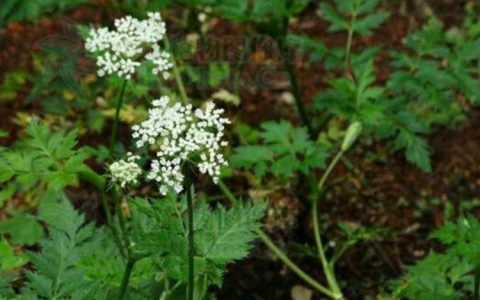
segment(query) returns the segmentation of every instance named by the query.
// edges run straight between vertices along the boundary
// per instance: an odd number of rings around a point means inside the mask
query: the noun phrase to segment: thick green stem
[[[193,211],[192,188],[188,186],[187,195],[187,210],[188,232],[188,281],[187,300],[193,300],[194,288],[194,256],[195,252],[194,245],[194,228]]]
[[[115,187],[112,187],[112,196],[114,204],[120,227],[120,231],[122,235],[124,247],[124,250],[126,254],[127,259],[130,260],[132,256],[131,247],[130,249],[131,244],[130,240],[126,226],[126,222],[119,202],[120,200],[118,197],[117,191],[116,191]]]
[[[171,56],[171,61],[173,65],[173,70],[174,76],[178,90],[181,96],[181,101],[185,104],[189,103],[190,102],[180,73],[177,63],[172,51],[171,46],[169,39],[165,36],[164,40],[167,50],[170,54]]]
[[[110,156],[113,157],[113,150],[115,145],[117,141],[117,134],[119,125],[120,113],[122,106],[125,92],[128,81],[124,79],[121,89],[118,100],[117,101],[115,115],[112,132],[111,134],[110,147]]]
[[[283,56],[284,65],[288,73],[294,99],[300,119],[301,119],[303,124],[306,128],[311,138],[314,140],[316,139],[314,131],[308,116],[300,89],[296,72],[290,53],[287,47],[286,48],[285,38],[279,38],[278,41],[278,45]]]
[[[120,287],[119,298],[117,299],[122,300],[123,300],[125,296],[126,291],[128,286],[129,281],[133,268],[136,262],[136,260],[130,259],[127,262],[127,264],[123,275],[122,282]]]
[[[250,32],[250,30],[246,36],[246,40],[241,50],[239,60],[234,70],[233,75],[233,90],[234,94],[238,96],[240,92],[240,84],[241,72],[245,65],[246,65],[248,58],[248,56],[252,49],[252,36]]]
[[[94,171],[89,167],[85,165],[82,170],[79,174],[79,178],[88,182],[92,184],[96,189],[100,191],[105,190],[105,187],[106,183],[105,178],[101,176]]]
[[[106,195],[106,183],[104,178],[87,166],[85,166],[83,172],[82,170],[79,174],[80,179],[88,182],[95,186],[100,194],[99,198],[102,206],[105,213],[106,222],[107,226],[110,230],[123,258],[127,258],[127,254],[125,251],[119,236],[119,234],[116,228],[112,223],[112,216],[107,202]]]
[[[304,271],[288,258],[286,254],[277,247],[274,243],[260,228],[257,232],[260,238],[269,249],[289,268],[302,279],[309,284],[318,291],[329,297],[333,299],[341,299],[341,296],[334,293],[304,272]]]
[[[99,175],[90,168],[87,166],[85,166],[83,172],[82,170],[79,174],[79,178],[92,184],[100,193],[100,201],[105,213],[106,220],[108,225],[111,225],[111,219],[112,221],[111,213],[108,207],[107,200],[106,202],[105,187],[105,179],[101,176]]]

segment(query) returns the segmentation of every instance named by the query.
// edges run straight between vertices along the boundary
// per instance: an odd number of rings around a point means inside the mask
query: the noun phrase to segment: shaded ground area
[[[375,295],[387,280],[399,276],[406,265],[413,262],[424,255],[435,244],[427,240],[429,233],[443,223],[445,203],[449,202],[457,206],[479,196],[480,182],[480,110],[471,110],[464,125],[453,129],[440,129],[429,138],[432,147],[434,171],[430,174],[426,174],[407,164],[401,154],[391,155],[384,143],[359,147],[347,157],[349,164],[339,164],[329,182],[329,189],[321,203],[327,239],[336,240],[339,236],[333,225],[339,220],[346,221],[355,226],[385,228],[385,233],[372,241],[359,244],[347,252],[338,267],[338,276],[344,285],[349,299],[362,299],[364,295]],[[286,118],[296,122],[291,105],[284,98],[288,85],[287,74],[281,71],[280,62],[273,54],[268,41],[249,56],[249,64],[243,69],[242,102],[238,118],[254,126],[264,120]],[[39,24],[15,23],[4,29],[0,29],[0,82],[6,73],[17,69],[32,70],[31,50],[43,39],[61,34],[71,36],[71,43],[80,43],[79,38],[68,33],[71,24],[96,22],[112,16],[104,11],[89,7],[84,7],[71,12],[63,19],[46,19]],[[279,263],[274,261],[262,245],[258,245],[249,258],[232,266],[225,279],[225,285],[218,295],[218,299],[289,299],[291,288],[297,284],[303,284],[296,276]],[[421,23],[424,17],[420,9],[416,7],[414,19],[398,12],[371,38],[357,40],[355,45],[358,49],[381,42],[386,47],[376,61],[377,73],[380,82],[385,81],[389,73],[387,50],[403,48],[402,41],[415,23]],[[16,139],[18,127],[11,121],[15,112],[22,111],[37,111],[36,105],[22,100],[30,93],[27,85],[13,102],[0,101],[0,129],[11,132],[9,139],[0,139],[0,145],[6,145]],[[326,36],[327,24],[317,17],[314,10],[308,10],[291,28],[293,32],[301,32],[322,40],[329,45],[343,45],[345,38],[342,34]],[[278,243],[289,249],[311,241],[308,210],[299,210],[295,229],[274,234]],[[308,103],[319,89],[326,86],[320,63],[308,66],[301,60],[296,61],[303,93]],[[453,4],[436,3],[433,8],[448,25],[456,24],[462,17],[462,2],[458,1]],[[72,194],[91,218],[99,217],[96,202],[92,204],[91,193],[85,189]],[[319,261],[302,255],[293,259],[317,279],[321,277]],[[243,33],[242,28],[219,21],[212,31],[213,36],[236,35]],[[255,74],[265,72],[263,86],[248,86]],[[84,143],[101,140],[101,136],[87,138]],[[301,208],[303,199],[293,199]]]

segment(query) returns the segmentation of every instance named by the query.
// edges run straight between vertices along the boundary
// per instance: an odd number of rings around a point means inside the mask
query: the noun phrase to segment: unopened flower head
[[[140,66],[143,61],[149,61],[154,65],[153,74],[161,74],[166,80],[169,75],[168,71],[172,66],[170,59],[170,54],[160,48],[159,43],[164,37],[166,33],[166,27],[159,13],[148,12],[148,19],[141,20],[128,16],[115,20],[114,24],[115,30],[111,30],[105,27],[91,30],[89,36],[86,40],[85,46],[88,51],[97,55],[98,76],[103,76],[109,74],[116,74],[121,77],[129,80],[135,72],[136,68]]]
[[[149,111],[149,118],[140,124],[133,127],[133,137],[136,141],[137,148],[146,145],[155,145],[157,158],[152,161],[151,168],[147,178],[156,181],[160,184],[160,192],[165,195],[169,191],[182,192],[183,186],[182,163],[194,156],[198,158],[198,169],[203,174],[207,174],[213,178],[214,182],[218,182],[221,166],[228,164],[220,150],[228,144],[223,139],[225,125],[230,123],[229,119],[221,117],[224,110],[216,107],[213,102],[208,102],[203,109],[194,109],[192,105],[183,105],[179,103],[171,103],[170,98],[165,96],[153,102],[153,107]]]
[[[128,152],[126,160],[120,160],[115,162],[110,165],[109,170],[111,174],[112,180],[114,183],[118,183],[123,188],[129,185],[136,184],[138,179],[142,172],[142,169],[138,166],[137,162],[141,157],[133,155]]]

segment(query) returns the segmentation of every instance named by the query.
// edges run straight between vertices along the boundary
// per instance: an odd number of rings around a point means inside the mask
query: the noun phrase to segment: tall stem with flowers
[[[204,108],[195,108],[189,103],[183,88],[181,90],[183,104],[176,102],[165,95],[153,101],[147,120],[132,127],[136,147],[152,149],[154,156],[151,163],[145,179],[157,183],[159,195],[165,196],[170,193],[180,193],[185,190],[187,194],[188,255],[188,270],[187,299],[194,299],[194,257],[195,253],[193,203],[193,186],[190,180],[190,170],[196,167],[200,173],[209,175],[216,184],[220,175],[221,167],[227,164],[221,149],[228,144],[223,139],[225,126],[231,122],[221,116],[224,110],[215,107],[214,103],[208,101]],[[116,75],[124,79],[119,98],[117,102],[110,147],[111,155],[117,140],[119,122],[127,84],[133,77],[137,68],[145,62],[153,64],[153,73],[162,75],[165,80],[170,76],[168,71],[174,64],[170,54],[160,48],[159,43],[166,38],[165,24],[158,13],[149,13],[147,20],[139,20],[129,16],[114,21],[115,30],[104,28],[93,29],[86,41],[86,49],[96,56],[99,76]],[[121,252],[125,254],[126,266],[119,292],[119,299],[124,299],[128,286],[129,279],[138,257],[130,241],[115,185],[123,189],[137,183],[143,171],[138,164],[139,156],[128,153],[127,158],[112,162],[109,168],[112,185],[111,192],[120,226],[120,232],[123,238]],[[107,203],[103,203],[107,215],[110,215]]]

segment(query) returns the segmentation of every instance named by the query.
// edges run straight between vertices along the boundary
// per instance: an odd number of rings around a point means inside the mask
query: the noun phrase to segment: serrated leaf
[[[209,216],[206,223],[203,228],[198,228],[197,241],[198,239],[197,248],[198,253],[214,263],[223,264],[233,262],[242,258],[247,255],[251,246],[251,242],[256,237],[255,230],[259,228],[259,219],[263,216],[265,209],[265,205],[260,204],[245,206],[241,204],[237,204],[227,210],[223,207],[219,207],[213,212],[209,212]]]
[[[373,30],[377,29],[389,16],[391,14],[384,12],[380,12],[378,13],[372,14],[362,19],[356,21],[355,24],[355,31],[356,31],[362,35],[369,36],[373,33]]]
[[[407,161],[411,162],[426,172],[431,172],[430,151],[427,142],[423,139],[418,137],[413,134],[403,130],[398,136],[395,142],[396,149],[405,149],[405,154]]]
[[[231,160],[234,167],[252,168],[258,177],[262,177],[267,171],[280,177],[287,178],[293,176],[298,172],[308,173],[312,169],[324,166],[325,161],[329,149],[325,146],[317,144],[311,141],[305,128],[296,128],[286,121],[279,122],[266,122],[261,125],[263,130],[260,134],[263,140],[263,145],[236,147],[234,155]]]
[[[322,17],[328,21],[332,23],[328,29],[331,32],[337,32],[343,30],[347,30],[349,27],[348,21],[338,14],[333,7],[329,4],[323,2],[321,3],[320,4],[320,8],[322,12]]]

